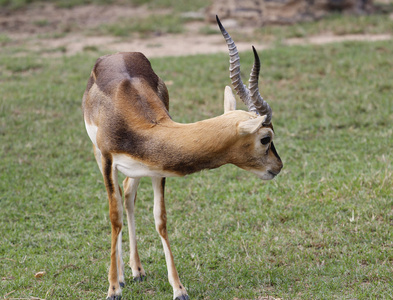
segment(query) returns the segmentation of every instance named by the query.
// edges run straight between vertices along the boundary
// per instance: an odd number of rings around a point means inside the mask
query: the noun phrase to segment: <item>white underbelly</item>
[[[157,167],[147,165],[139,161],[132,158],[126,154],[112,154],[113,163],[117,170],[124,174],[125,176],[133,178],[138,177],[177,177],[181,175],[172,172],[168,172],[163,170],[161,170]]]

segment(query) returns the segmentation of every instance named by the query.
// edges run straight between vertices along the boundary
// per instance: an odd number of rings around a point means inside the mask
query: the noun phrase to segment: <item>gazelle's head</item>
[[[254,47],[252,47],[254,55],[254,64],[250,76],[248,88],[243,84],[240,73],[240,60],[236,45],[221,23],[218,17],[215,17],[228,46],[230,58],[230,76],[232,84],[236,92],[242,101],[247,105],[249,112],[241,111],[236,110],[236,100],[229,85],[225,88],[224,105],[225,114],[239,120],[237,124],[237,132],[238,138],[236,144],[236,150],[244,154],[233,158],[233,163],[239,167],[256,174],[259,178],[266,180],[272,179],[281,171],[283,164],[276,150],[273,142],[274,136],[274,130],[271,122],[272,116],[272,110],[268,103],[264,101],[259,92],[258,85],[258,80],[260,69],[260,62],[259,57]]]

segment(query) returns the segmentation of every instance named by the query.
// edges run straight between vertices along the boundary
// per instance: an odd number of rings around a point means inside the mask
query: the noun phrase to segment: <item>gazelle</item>
[[[108,300],[121,299],[121,289],[125,284],[124,266],[122,256],[122,236],[123,216],[122,193],[118,181],[118,171],[127,176],[123,183],[130,242],[130,266],[135,281],[143,281],[146,275],[138,254],[135,230],[134,207],[140,177],[151,177],[154,194],[154,213],[155,225],[163,244],[168,271],[168,279],[173,288],[173,298],[181,300],[189,299],[186,289],[180,281],[169,243],[166,225],[167,219],[164,198],[165,176],[182,176],[205,169],[213,169],[225,164],[233,164],[241,168],[252,172],[262,179],[269,180],[275,177],[280,171],[283,165],[273,145],[274,131],[271,123],[272,111],[268,103],[264,101],[258,90],[258,80],[260,65],[257,53],[253,47],[255,59],[249,82],[249,89],[244,86],[241,79],[239,57],[235,44],[218,19],[218,23],[228,45],[230,57],[230,77],[234,88],[241,99],[248,107],[249,111],[235,110],[236,101],[230,87],[225,87],[224,104],[224,114],[217,117],[190,124],[181,124],[173,121],[168,112],[169,98],[167,89],[164,83],[154,72],[147,58],[139,52],[121,53],[104,56],[98,59],[91,73],[83,99],[83,112],[87,132],[93,144],[94,154],[105,183],[109,201],[109,212],[112,229],[111,242],[111,259],[108,277],[109,281]]]

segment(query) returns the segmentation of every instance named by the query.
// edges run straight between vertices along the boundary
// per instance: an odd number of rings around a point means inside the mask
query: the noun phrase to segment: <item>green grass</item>
[[[284,162],[284,170],[274,181],[264,182],[242,170],[228,166],[182,178],[168,178],[167,183],[167,201],[168,227],[172,249],[180,276],[192,299],[255,299],[263,295],[286,299],[391,299],[393,295],[393,201],[392,196],[393,174],[392,160],[393,84],[393,41],[370,43],[346,43],[317,46],[278,47],[260,53],[262,64],[261,90],[273,109],[277,149]],[[106,297],[110,242],[110,226],[105,188],[93,157],[91,146],[85,130],[80,106],[87,79],[98,53],[93,51],[69,57],[47,58],[31,50],[12,49],[10,45],[0,51],[0,207],[0,297],[55,299],[102,299]],[[154,69],[164,80],[174,82],[169,87],[172,117],[178,122],[191,122],[221,114],[224,85],[229,84],[227,54],[151,59]],[[148,274],[148,282],[132,284],[130,269],[126,268],[127,284],[123,292],[123,299],[172,299],[172,290],[167,280],[165,261],[160,239],[154,229],[152,191],[149,179],[144,179],[139,189],[136,214],[139,249],[143,265]],[[252,63],[252,53],[241,53],[242,71],[246,78]],[[124,228],[124,259],[128,262],[128,232]],[[37,280],[34,274],[40,270],[47,273]]]
[[[146,5],[150,8],[156,9],[165,8],[171,8],[177,12],[184,12],[189,11],[198,10],[207,6],[211,3],[211,0],[188,0],[184,1],[160,0],[0,0],[0,7],[12,10],[19,9],[27,6],[33,4],[52,3],[59,7],[69,8],[82,5],[94,4],[99,5],[119,4],[120,5]]]
[[[171,33],[182,33],[184,29],[183,24],[185,20],[176,15],[153,15],[143,18],[139,18],[123,19],[111,24],[103,24],[96,28],[90,30],[90,34],[112,35],[113,36],[126,37],[136,33],[139,37],[145,38],[154,35],[159,35]]]
[[[11,12],[20,9],[29,9],[29,7],[36,5],[38,6],[50,2],[56,7],[65,8],[69,8],[81,5],[93,4],[97,5],[110,4],[114,4],[135,7],[139,5],[146,5],[148,9],[155,10],[158,14],[129,18],[122,17],[114,21],[101,24],[90,28],[82,27],[72,24],[38,37],[42,38],[53,37],[62,37],[71,32],[81,32],[87,35],[108,35],[120,37],[127,37],[134,36],[143,38],[166,34],[174,34],[183,33],[185,30],[184,24],[191,20],[181,16],[181,12],[197,11],[211,4],[211,0],[180,1],[160,0],[130,0],[126,1],[118,0],[105,1],[101,0],[57,0],[53,1],[35,0],[0,0],[0,8]],[[50,21],[46,19],[39,19],[30,24],[35,27],[49,27]],[[12,42],[12,38],[0,33],[0,45]]]
[[[323,34],[341,35],[358,34],[370,34],[393,33],[393,19],[387,14],[380,14],[357,16],[349,16],[343,17],[338,14],[332,14],[332,15],[315,22],[302,22],[289,26],[265,26],[255,30],[254,35],[248,38],[270,41],[291,38],[301,38],[311,36],[317,36]],[[239,35],[239,39],[243,36]]]
[[[46,3],[52,3],[56,5],[58,7],[63,7],[68,8],[80,5],[93,4],[109,4],[116,3],[116,1],[114,0],[0,0],[0,7],[2,7],[6,9],[13,10],[23,8],[30,5]]]

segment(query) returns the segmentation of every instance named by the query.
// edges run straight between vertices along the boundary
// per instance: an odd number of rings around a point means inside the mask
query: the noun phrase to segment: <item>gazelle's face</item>
[[[238,140],[235,147],[238,154],[233,163],[239,167],[255,174],[260,178],[264,180],[271,180],[281,171],[283,164],[276,150],[273,142],[274,138],[274,133],[272,125],[263,125],[263,121],[265,120],[265,116],[261,116],[255,117],[255,114],[254,117],[244,121],[240,121],[237,126],[238,134]],[[253,116],[250,113],[242,112],[249,116]],[[233,113],[241,114],[238,111]]]
[[[271,126],[267,127],[262,127],[255,133],[249,137],[250,142],[246,142],[246,144],[249,144],[250,151],[248,153],[248,158],[245,165],[240,167],[249,171],[255,174],[260,178],[264,180],[271,180],[282,170],[283,164],[275,148],[273,141],[274,137],[274,133]]]

